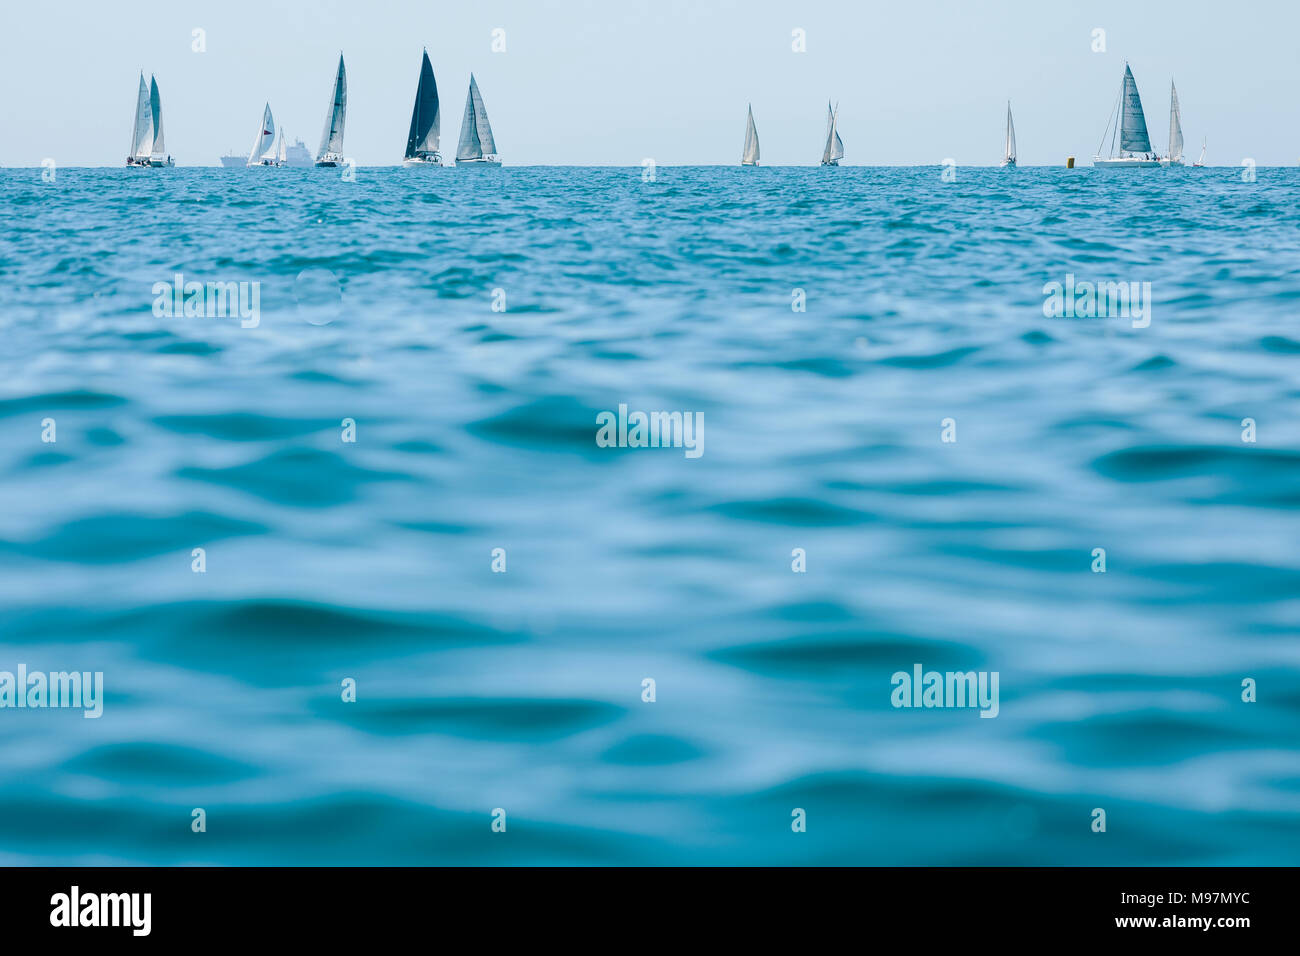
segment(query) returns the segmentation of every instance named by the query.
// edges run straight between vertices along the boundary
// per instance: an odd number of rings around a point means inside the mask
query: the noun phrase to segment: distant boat
[[[1013,167],[1017,166],[1015,133],[1010,102],[1008,101],[1007,107],[1005,149],[1004,158],[1001,164],[1002,167]]]
[[[315,165],[319,167],[338,167],[345,162],[342,154],[346,114],[347,92],[345,67],[342,53],[340,53],[336,77],[333,85],[329,110],[326,119],[319,150],[315,159]]]
[[[259,132],[246,163],[247,167],[266,166],[279,166],[283,164],[283,141],[280,142],[281,150],[277,152],[276,143],[276,127],[268,102],[264,108],[264,113],[259,128]]]
[[[1183,158],[1184,144],[1181,123],[1180,107],[1175,85],[1171,79],[1171,94],[1169,140],[1168,154],[1162,165],[1168,166],[1183,165]]]
[[[287,152],[283,130],[281,130],[279,134],[278,153],[278,161],[281,166],[285,165],[287,157]]]
[[[1133,168],[1158,167],[1160,162],[1151,146],[1140,96],[1130,66],[1126,63],[1119,97],[1094,160],[1094,166],[1110,168]],[[1106,141],[1106,132],[1112,136],[1109,156],[1103,157],[1100,152]],[[1116,148],[1116,137],[1118,137],[1118,152]]]
[[[844,146],[838,132],[837,123],[837,109],[832,109],[828,101],[828,120],[826,140],[821,165],[826,166],[839,166],[839,160],[844,157]]]
[[[455,163],[457,166],[500,167],[501,163],[495,144],[484,102],[473,74],[471,76]]]
[[[752,111],[752,105],[749,106],[743,153],[741,162],[741,166],[759,166],[760,146]]]
[[[127,167],[148,168],[170,167],[175,165],[173,160],[166,152],[159,91],[155,78],[151,76],[150,85],[146,85],[141,71],[132,141],[126,163]]]
[[[440,106],[435,79],[426,49],[423,54],[420,74],[403,163],[407,167],[443,167],[442,156],[439,150]]]
[[[1203,167],[1205,164],[1207,149],[1206,141],[1204,138],[1201,152],[1197,160],[1193,165],[1195,167]]]
[[[298,138],[294,143],[287,145],[286,156],[284,165],[290,167],[311,167],[315,163],[312,154],[302,140]],[[249,155],[232,152],[220,157],[220,161],[223,167],[230,168],[244,168],[248,166]]]

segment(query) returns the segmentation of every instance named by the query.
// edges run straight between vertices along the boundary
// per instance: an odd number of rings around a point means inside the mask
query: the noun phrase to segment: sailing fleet
[[[1094,159],[1094,167],[1113,169],[1184,166],[1184,147],[1179,100],[1173,81],[1170,86],[1170,125],[1167,151],[1162,155],[1152,146],[1139,91],[1130,66],[1126,63],[1119,94]],[[436,80],[426,48],[423,52],[402,166],[409,168],[446,168],[440,145],[440,102]],[[155,77],[147,85],[141,70],[131,145],[125,165],[136,168],[161,168],[175,165],[165,146],[160,95]],[[471,72],[454,165],[472,168],[499,168],[501,163],[483,97],[474,76]],[[347,78],[344,58],[340,52],[321,139],[313,164],[318,167],[336,167],[346,164],[343,149],[347,102]],[[246,165],[250,168],[283,167],[288,159],[283,131],[278,133],[269,102],[265,106]],[[828,102],[826,133],[820,166],[837,168],[846,151],[838,127],[838,106]],[[748,110],[741,165],[756,168],[760,163],[759,139],[751,103]],[[1002,168],[1017,167],[1015,131],[1011,105],[1008,100]],[[1194,167],[1204,166],[1206,151],[1205,143]]]

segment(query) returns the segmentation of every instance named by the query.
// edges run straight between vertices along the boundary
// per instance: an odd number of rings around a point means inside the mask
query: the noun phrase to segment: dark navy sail
[[[423,55],[419,81],[404,158],[411,159],[438,152],[440,116],[439,101],[435,78],[426,50]]]

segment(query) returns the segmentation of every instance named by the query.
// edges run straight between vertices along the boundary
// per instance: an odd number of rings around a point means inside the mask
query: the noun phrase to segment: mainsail
[[[1120,147],[1122,152],[1146,154],[1152,151],[1140,96],[1130,67],[1126,64],[1120,108],[1121,119],[1120,128]]]
[[[475,79],[472,73],[470,82],[456,157],[457,162],[482,159],[496,154],[496,147],[483,100]]]
[[[415,158],[418,154],[438,152],[439,147],[440,108],[436,83],[426,49],[423,55],[420,75],[407,144],[404,156],[408,159]]]
[[[343,144],[346,113],[347,93],[345,68],[343,56],[340,54],[336,78],[333,86],[330,105],[316,160],[320,160],[326,154],[341,154]]]
[[[1006,138],[1004,162],[1013,163],[1016,159],[1016,146],[1015,133],[1010,103],[1008,100],[1006,126]]]
[[[150,155],[153,142],[151,101],[149,89],[145,82],[141,71],[132,141],[130,149],[130,156],[135,159],[146,158]]]
[[[833,110],[828,101],[828,116],[827,137],[822,160],[823,165],[837,161],[844,156],[844,147],[837,129],[837,110]]]
[[[1169,151],[1168,158],[1171,163],[1182,162],[1184,145],[1181,124],[1180,108],[1176,88],[1171,79],[1171,99],[1170,118]]]
[[[275,127],[273,117],[268,103],[265,107],[258,135],[249,158],[249,165],[255,165],[265,160],[275,160]]]
[[[742,165],[758,165],[760,156],[760,146],[752,111],[752,106],[749,107],[742,160]]]
[[[286,145],[283,131],[282,128],[279,135],[278,152],[278,162],[283,165],[285,163],[287,156]]]
[[[150,101],[150,110],[153,129],[153,135],[151,147],[151,158],[155,160],[165,159],[166,153],[159,92],[155,77],[151,76]]]

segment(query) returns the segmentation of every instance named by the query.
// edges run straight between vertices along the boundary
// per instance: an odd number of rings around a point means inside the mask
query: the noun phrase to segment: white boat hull
[[[742,161],[741,166],[744,167],[758,167],[760,164],[757,162],[746,162]]]
[[[165,159],[154,159],[150,158],[142,159],[129,158],[126,162],[126,167],[149,168],[159,168],[174,167],[174,160],[170,156]]]
[[[445,168],[440,157],[436,159],[428,158],[412,158],[404,159],[402,165],[406,168]]]
[[[500,168],[502,164],[500,160],[478,159],[473,160],[456,160],[455,166],[460,167]]]
[[[1147,168],[1157,168],[1161,165],[1161,161],[1157,159],[1149,159],[1137,157],[1121,157],[1109,159],[1098,158],[1094,159],[1094,167],[1118,169]]]
[[[326,153],[314,162],[314,166],[322,168],[336,168],[345,164],[345,160],[343,156],[335,153]]]
[[[1017,164],[1016,160],[1012,159],[1004,160],[1000,165],[1001,168],[1015,168]]]

